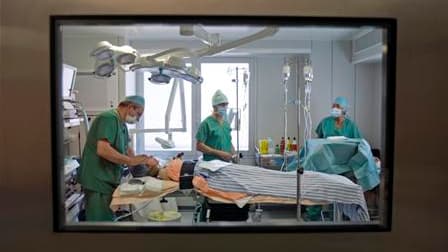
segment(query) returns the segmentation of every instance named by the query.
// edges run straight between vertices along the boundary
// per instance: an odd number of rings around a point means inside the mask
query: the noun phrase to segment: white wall
[[[256,77],[253,88],[256,88],[256,109],[256,125],[255,138],[257,139],[269,137],[273,138],[274,142],[278,144],[284,134],[284,115],[283,111],[284,95],[284,89],[282,83],[282,69],[284,62],[284,56],[271,56],[257,57],[255,61],[256,67],[255,73]],[[297,106],[289,105],[288,108],[288,133],[287,135],[292,137],[297,135]],[[290,99],[296,97],[296,79],[295,68],[291,66],[291,75],[288,81],[288,96]]]
[[[311,103],[311,114],[313,125],[313,133],[320,120],[329,115],[329,111],[331,106],[332,100],[333,81],[332,78],[333,67],[332,60],[332,45],[331,41],[312,41],[311,62],[313,67],[314,77],[312,84]]]
[[[348,112],[354,115],[356,110],[355,97],[355,85],[354,70],[354,66],[351,62],[351,42],[347,41],[332,41],[332,93],[331,102],[338,96],[343,96],[347,98],[349,102]],[[351,118],[357,122],[356,115]],[[328,107],[327,111],[330,109]]]
[[[356,111],[355,96],[355,79],[354,66],[351,62],[351,41],[313,41],[312,46],[311,59],[314,72],[314,79],[312,83],[311,106],[313,125],[313,130],[317,127],[318,123],[325,117],[329,115],[330,110],[333,100],[338,96],[343,96],[348,99],[350,106],[348,111],[352,116],[353,120],[358,124],[354,111]]]
[[[355,65],[356,85],[356,115],[358,125],[364,137],[370,144],[372,148],[381,148],[381,129],[382,117],[381,113],[382,95],[382,84],[381,63],[364,63]]]

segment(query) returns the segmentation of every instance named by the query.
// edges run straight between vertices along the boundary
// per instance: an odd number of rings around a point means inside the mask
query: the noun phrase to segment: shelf
[[[80,126],[83,121],[83,119],[81,118],[74,118],[72,119],[64,119],[64,127],[67,128],[71,127]]]
[[[63,122],[64,124],[64,137],[63,141],[65,154],[64,160],[63,171],[65,179],[64,192],[65,190],[65,199],[64,203],[65,209],[65,216],[66,222],[78,222],[78,216],[83,207],[83,203],[84,195],[81,191],[81,186],[77,183],[76,176],[77,169],[80,165],[79,161],[73,157],[79,157],[80,153],[80,137],[81,127],[84,121],[83,118],[77,117],[73,118],[64,118]]]

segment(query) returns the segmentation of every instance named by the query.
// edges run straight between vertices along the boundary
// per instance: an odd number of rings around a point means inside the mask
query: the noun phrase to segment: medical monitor
[[[73,98],[73,91],[76,81],[77,68],[73,66],[67,64],[63,64],[62,67],[62,98],[72,100]]]

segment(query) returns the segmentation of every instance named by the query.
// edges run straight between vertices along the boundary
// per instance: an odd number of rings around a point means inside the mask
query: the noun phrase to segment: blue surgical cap
[[[125,102],[130,102],[136,105],[138,105],[144,108],[145,106],[145,101],[144,97],[137,95],[133,95],[131,96],[126,96],[124,100],[122,101]]]
[[[348,100],[344,97],[340,96],[336,98],[335,99],[333,104],[337,104],[345,110],[348,109],[349,103],[348,105]]]

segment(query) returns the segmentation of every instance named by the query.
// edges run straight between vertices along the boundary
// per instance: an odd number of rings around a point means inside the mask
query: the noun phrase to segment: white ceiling
[[[192,37],[184,36],[179,35],[179,25],[135,25],[131,26],[93,25],[88,26],[70,25],[64,25],[62,29],[64,36],[82,36],[109,35],[122,36],[130,40],[144,40],[148,41],[167,40],[183,40],[181,41],[196,40]],[[279,31],[273,37],[265,38],[265,40],[286,40],[290,41],[299,40],[350,40],[359,33],[369,28],[358,28],[320,27],[280,27]],[[219,33],[223,40],[234,40],[255,33],[265,27],[245,26],[204,26],[205,30],[211,33]]]

